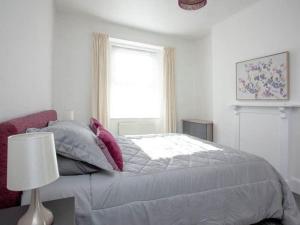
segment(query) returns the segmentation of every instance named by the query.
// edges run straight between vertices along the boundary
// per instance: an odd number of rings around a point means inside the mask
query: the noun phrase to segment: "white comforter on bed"
[[[116,172],[112,174],[103,172],[90,175],[61,177],[58,181],[41,189],[42,199],[47,200],[72,196],[76,196],[77,225],[161,225],[188,225],[209,224],[247,225],[255,223],[267,218],[276,218],[281,219],[284,225],[300,225],[300,216],[291,192],[286,184],[270,164],[261,158],[239,151],[220,146],[184,135],[176,134],[169,134],[165,135],[154,135],[123,137],[117,138],[122,150],[125,164],[124,172]],[[24,202],[28,201],[28,195],[26,192],[23,197]]]

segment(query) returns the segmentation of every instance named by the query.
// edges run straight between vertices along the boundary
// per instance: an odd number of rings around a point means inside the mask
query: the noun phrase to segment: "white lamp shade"
[[[20,191],[34,189],[48,184],[56,180],[59,176],[53,133],[49,132],[37,132],[35,133],[29,133],[10,136],[8,139],[8,149],[7,172],[7,189],[15,191]]]

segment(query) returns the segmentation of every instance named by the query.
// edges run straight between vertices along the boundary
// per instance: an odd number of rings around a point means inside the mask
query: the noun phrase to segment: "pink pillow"
[[[106,146],[111,156],[114,160],[120,171],[123,171],[123,162],[122,153],[120,148],[112,134],[108,131],[106,129],[102,128],[102,130],[101,128],[98,135],[97,135],[103,142]]]
[[[99,132],[103,127],[103,126],[97,119],[93,118],[91,118],[90,121],[90,127],[93,132],[98,136],[98,133],[97,132],[99,127]]]
[[[97,136],[98,138],[102,140],[102,141],[106,146],[109,152],[115,163],[120,171],[123,171],[123,159],[121,150],[115,139],[111,133],[102,126],[100,122],[93,118],[91,118],[90,122],[90,126],[92,130]]]

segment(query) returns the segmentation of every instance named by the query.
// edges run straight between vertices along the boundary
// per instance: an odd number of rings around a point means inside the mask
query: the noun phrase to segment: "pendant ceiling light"
[[[189,10],[195,10],[199,9],[203,7],[207,4],[207,0],[178,0],[178,4],[182,9]]]

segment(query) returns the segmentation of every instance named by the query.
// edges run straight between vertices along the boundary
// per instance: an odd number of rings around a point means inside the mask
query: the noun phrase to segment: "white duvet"
[[[64,197],[75,196],[76,200],[77,225],[187,225],[226,225],[250,225],[267,218],[280,219],[283,225],[300,225],[300,217],[292,194],[286,184],[270,164],[261,158],[239,151],[230,149],[183,135],[177,134],[169,134],[167,135],[150,135],[144,136],[118,137],[118,142],[121,147],[125,164],[124,172],[116,172],[112,174],[102,172],[90,175],[62,177],[56,182],[41,189],[42,199],[47,200]],[[29,200],[26,193],[23,197],[23,201]]]

